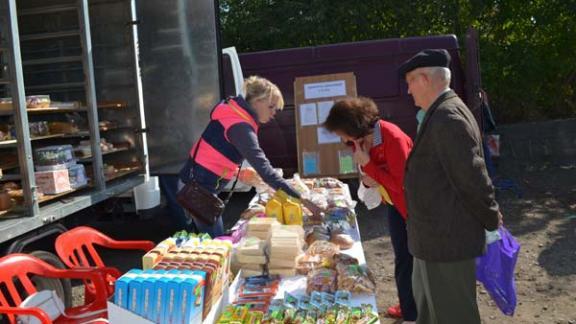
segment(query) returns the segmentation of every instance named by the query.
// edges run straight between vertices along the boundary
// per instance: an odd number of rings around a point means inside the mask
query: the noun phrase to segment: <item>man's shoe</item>
[[[393,318],[403,318],[402,313],[400,305],[398,304],[399,305],[392,306],[388,308],[387,312],[388,316],[392,317]]]

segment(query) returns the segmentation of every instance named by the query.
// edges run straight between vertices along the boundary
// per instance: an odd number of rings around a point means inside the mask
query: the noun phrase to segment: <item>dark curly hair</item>
[[[378,108],[373,100],[365,97],[348,97],[336,102],[331,109],[327,118],[323,125],[329,132],[340,132],[354,138],[360,138],[372,133],[374,127],[376,123],[380,118],[380,114]]]

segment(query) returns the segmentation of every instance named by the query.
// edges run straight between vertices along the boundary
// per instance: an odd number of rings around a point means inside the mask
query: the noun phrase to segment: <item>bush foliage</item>
[[[417,0],[409,1],[373,0],[220,0],[220,13],[223,46],[235,46],[241,52],[246,52],[327,44],[333,43],[426,35],[456,34],[463,49],[466,30],[470,25],[478,30],[480,37],[480,56],[483,86],[489,94],[494,112],[499,122],[513,122],[576,117],[576,0]]]

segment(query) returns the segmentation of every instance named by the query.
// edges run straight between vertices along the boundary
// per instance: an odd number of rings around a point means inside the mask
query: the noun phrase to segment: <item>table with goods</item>
[[[321,207],[324,212],[314,215],[297,200],[263,185],[257,187],[257,193],[234,227],[223,236],[212,239],[209,235],[179,232],[160,243],[143,257],[143,269],[134,269],[120,277],[116,283],[114,299],[110,306],[110,323],[119,323],[127,320],[127,315],[138,315],[129,321],[147,323],[375,323],[379,321],[376,306],[375,283],[366,264],[352,199],[347,185],[334,178],[300,179],[296,174],[289,182],[305,197]]]

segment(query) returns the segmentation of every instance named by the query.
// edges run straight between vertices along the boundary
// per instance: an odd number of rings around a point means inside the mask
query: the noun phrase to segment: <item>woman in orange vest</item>
[[[412,277],[413,258],[408,249],[406,225],[407,211],[403,187],[404,169],[408,156],[413,144],[411,139],[398,127],[391,123],[380,119],[380,113],[374,101],[368,98],[360,97],[344,99],[335,103],[323,125],[326,129],[340,136],[345,143],[353,148],[355,161],[366,175],[362,177],[362,182],[368,187],[377,187],[381,194],[382,200],[385,205],[390,234],[395,258],[395,276],[400,305],[390,307],[387,312],[391,317],[403,318],[405,323],[411,323],[416,320],[417,312],[412,290],[411,275]]]
[[[258,142],[258,135],[259,126],[272,120],[278,111],[283,109],[284,103],[283,97],[278,87],[267,79],[251,75],[243,84],[243,95],[226,99],[216,105],[211,113],[210,120],[200,139],[190,150],[188,160],[180,172],[179,179],[179,189],[192,178],[202,186],[216,195],[221,192],[231,179],[235,177],[243,160],[246,159],[266,184],[276,190],[281,189],[292,197],[301,198],[299,193],[293,188],[274,170]],[[200,221],[192,218],[199,232],[207,233],[214,237],[222,235],[224,231],[221,217],[212,225],[204,224]],[[303,199],[304,205],[313,211],[317,211],[317,207],[308,201]]]

